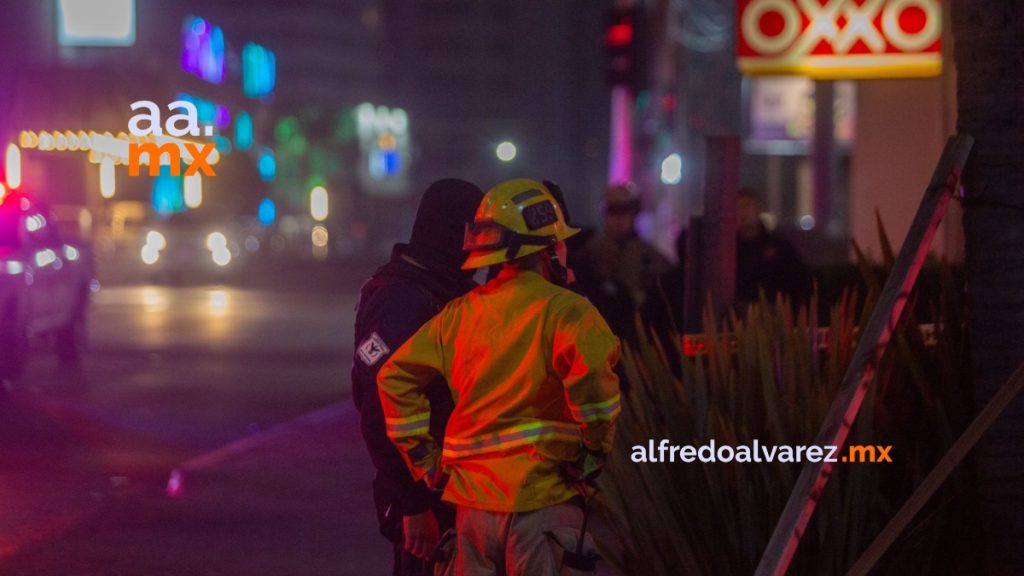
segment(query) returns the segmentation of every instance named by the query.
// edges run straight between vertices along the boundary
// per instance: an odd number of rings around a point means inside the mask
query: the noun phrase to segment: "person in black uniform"
[[[462,247],[466,224],[471,223],[484,194],[477,186],[463,180],[445,179],[431,184],[421,198],[409,242],[395,245],[389,262],[379,268],[361,289],[355,321],[355,344],[351,373],[353,398],[360,413],[362,434],[376,470],[373,486],[375,504],[382,534],[395,544],[394,576],[420,576],[434,573],[429,557],[442,533],[454,525],[454,512],[421,482],[413,480],[400,454],[387,436],[376,381],[378,371],[392,353],[451,300],[468,292],[474,285],[472,273],[460,270],[465,256]],[[447,383],[439,378],[427,390],[431,405],[430,431],[439,445],[443,445],[444,432],[453,404]]]
[[[739,305],[758,301],[760,289],[764,291],[769,302],[774,302],[779,294],[789,296],[792,306],[798,307],[808,301],[811,289],[810,274],[794,246],[780,234],[768,230],[760,219],[760,203],[756,192],[748,187],[738,190],[737,212],[736,300]]]

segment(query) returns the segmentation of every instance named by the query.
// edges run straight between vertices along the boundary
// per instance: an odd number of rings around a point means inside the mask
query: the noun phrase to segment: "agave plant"
[[[605,557],[619,574],[644,576],[685,574],[748,575],[754,571],[800,471],[800,464],[783,462],[733,463],[633,462],[634,447],[666,439],[673,445],[759,445],[811,445],[852,357],[858,330],[867,321],[880,289],[880,275],[861,258],[867,292],[860,298],[856,289],[847,289],[827,313],[828,348],[819,347],[818,298],[795,313],[786,299],[760,302],[719,322],[705,312],[702,355],[687,356],[678,333],[663,338],[638,322],[637,341],[626,344],[621,367],[630,391],[620,419],[616,449],[601,480],[602,512],[615,537],[603,543]],[[892,463],[838,463],[790,568],[793,574],[843,574],[966,425],[970,407],[964,383],[963,305],[948,266],[942,266],[940,300],[926,306],[910,302],[875,375],[848,444],[891,445]],[[960,470],[885,557],[879,569],[885,572],[947,572],[967,546],[956,546],[971,510],[969,473]],[[881,235],[885,261],[891,266],[892,252],[882,230]],[[923,334],[918,325],[929,321],[935,328]]]

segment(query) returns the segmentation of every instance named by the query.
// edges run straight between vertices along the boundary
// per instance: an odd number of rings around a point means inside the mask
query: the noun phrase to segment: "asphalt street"
[[[90,319],[90,350],[78,369],[62,367],[44,347],[34,351],[26,373],[0,406],[0,574],[122,575],[309,574],[387,574],[389,549],[376,532],[369,490],[372,468],[361,441],[348,392],[355,282],[343,290],[258,290],[233,287],[181,287],[141,286],[105,288],[96,293]]]

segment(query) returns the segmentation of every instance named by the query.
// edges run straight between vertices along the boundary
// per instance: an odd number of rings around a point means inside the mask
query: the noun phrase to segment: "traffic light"
[[[622,85],[630,86],[635,89],[639,85],[638,54],[639,50],[638,35],[638,10],[631,8],[615,8],[610,11],[604,39],[608,58],[608,83],[613,86]]]

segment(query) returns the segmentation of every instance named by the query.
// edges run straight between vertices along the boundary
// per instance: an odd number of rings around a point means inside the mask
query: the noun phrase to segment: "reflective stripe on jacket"
[[[577,494],[560,476],[560,464],[578,457],[581,442],[592,449],[609,450],[619,406],[619,385],[613,368],[619,357],[619,343],[595,308],[581,296],[551,283],[535,272],[505,269],[497,278],[454,301],[394,352],[377,377],[389,435],[404,455],[415,477],[420,478],[439,462],[450,476],[444,500],[474,508],[498,511],[528,511],[565,501]],[[430,408],[423,393],[424,385],[440,373],[448,382],[456,405],[447,426],[444,446],[439,448],[425,429]]]

